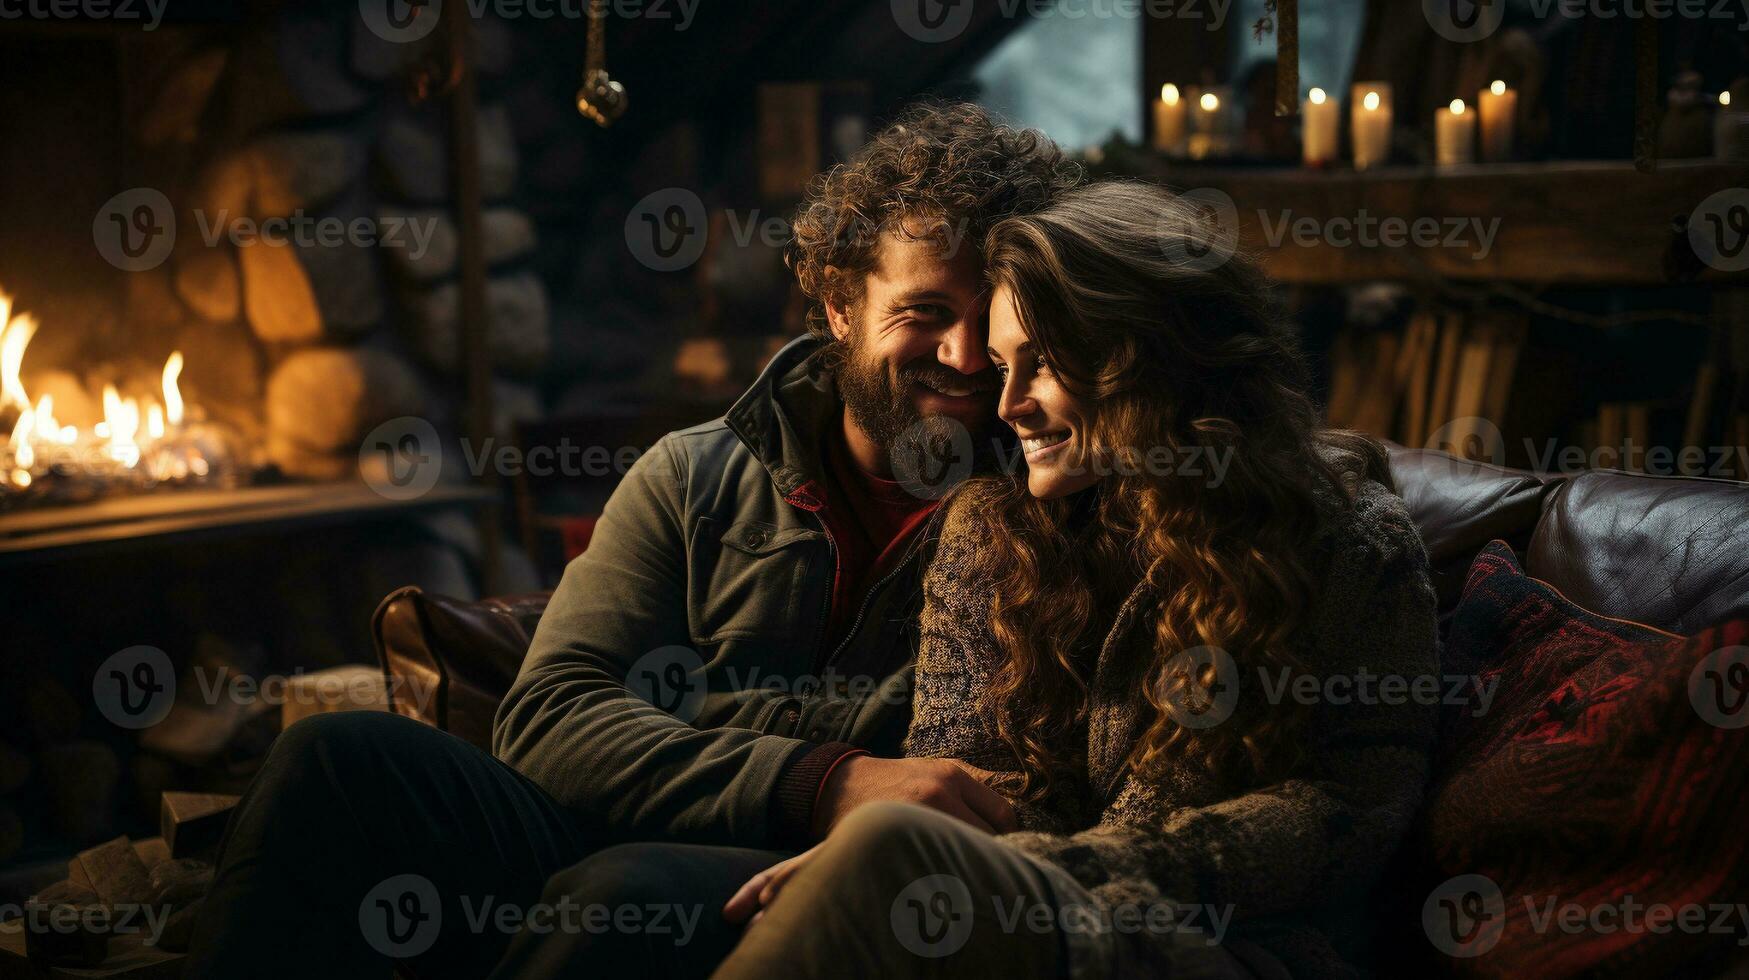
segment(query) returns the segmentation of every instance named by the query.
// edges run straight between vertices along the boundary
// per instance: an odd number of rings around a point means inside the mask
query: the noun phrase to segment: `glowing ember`
[[[178,383],[185,362],[181,351],[172,352],[164,363],[158,400],[150,396],[124,396],[114,383],[102,386],[102,418],[86,431],[56,418],[54,396],[44,392],[33,403],[23,383],[21,372],[25,354],[39,324],[28,314],[14,315],[12,299],[0,292],[0,432],[11,433],[0,445],[0,501],[34,487],[33,494],[41,495],[53,484],[78,484],[69,498],[116,488],[152,487],[160,483],[205,479],[213,470],[212,452],[225,456],[222,440],[216,439],[210,427],[191,421]]]

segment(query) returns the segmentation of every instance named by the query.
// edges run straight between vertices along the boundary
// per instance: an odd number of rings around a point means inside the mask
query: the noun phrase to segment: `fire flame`
[[[185,404],[178,383],[185,362],[180,350],[169,354],[161,374],[162,404],[150,398],[123,397],[114,384],[106,384],[102,391],[103,420],[93,425],[89,434],[56,419],[53,395],[44,392],[33,404],[21,380],[22,361],[39,324],[28,314],[12,315],[12,298],[0,292],[0,412],[16,408],[18,416],[5,443],[0,445],[0,488],[8,484],[21,489],[32,485],[32,468],[43,462],[41,450],[88,446],[121,467],[132,469],[139,465],[144,451],[173,433],[185,420]],[[181,471],[205,472],[198,459],[192,465],[179,467]]]

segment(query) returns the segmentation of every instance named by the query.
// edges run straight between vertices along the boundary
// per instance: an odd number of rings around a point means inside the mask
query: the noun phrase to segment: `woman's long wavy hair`
[[[1145,578],[1157,599],[1143,613],[1152,641],[1148,664],[1136,664],[1150,710],[1127,764],[1143,771],[1166,760],[1196,759],[1221,781],[1243,787],[1285,778],[1305,764],[1305,708],[1295,703],[1267,705],[1255,687],[1259,671],[1301,671],[1293,650],[1310,598],[1319,590],[1312,551],[1322,516],[1313,489],[1321,481],[1339,500],[1351,498],[1355,472],[1391,486],[1383,447],[1358,432],[1320,429],[1306,365],[1290,326],[1273,303],[1268,281],[1191,202],[1149,184],[1106,182],[1066,192],[1041,212],[999,222],[986,241],[987,270],[993,286],[1009,288],[1025,334],[1081,408],[1085,464],[1105,472],[1091,493],[1051,501],[1031,497],[1023,479],[991,476],[965,488],[984,536],[975,561],[998,585],[990,622],[1003,653],[984,711],[1023,764],[1022,795],[1037,798],[1060,776],[1076,771],[1087,713],[1090,668],[1121,601]],[[1242,694],[1230,719],[1207,728],[1180,726],[1173,711],[1194,708],[1217,680],[1213,661],[1178,656],[1197,647],[1217,647],[1232,656]],[[1212,479],[1211,455],[1231,453],[1223,479]],[[1344,451],[1340,467],[1321,457],[1320,443]],[[1180,473],[1182,461],[1199,458],[1201,474]]]

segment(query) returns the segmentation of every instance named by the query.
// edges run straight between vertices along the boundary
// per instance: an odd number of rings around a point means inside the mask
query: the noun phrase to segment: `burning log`
[[[0,293],[0,432],[10,433],[0,445],[0,510],[18,504],[86,499],[100,493],[151,488],[162,485],[225,483],[234,478],[231,453],[224,434],[190,417],[178,383],[185,362],[181,351],[172,351],[160,371],[158,392],[123,396],[113,383],[102,387],[102,419],[85,428],[59,418],[55,396],[45,390],[33,401],[21,378],[22,361],[39,325],[30,314],[13,315],[11,299]]]

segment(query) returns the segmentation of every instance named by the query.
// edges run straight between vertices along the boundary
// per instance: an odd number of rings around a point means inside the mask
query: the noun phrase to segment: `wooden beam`
[[[473,53],[472,26],[467,4],[451,2],[443,10],[455,80],[449,101],[451,134],[453,201],[459,241],[461,350],[465,374],[467,409],[466,435],[474,447],[484,446],[493,433],[494,418],[483,237],[482,198],[477,127],[477,79]],[[482,540],[480,586],[484,595],[496,595],[501,577],[501,519],[497,507],[485,507],[479,513]],[[495,490],[498,479],[489,467],[478,476],[482,486]]]
[[[1624,161],[1506,164],[1447,169],[1399,167],[1366,172],[1315,173],[1299,169],[1244,170],[1176,166],[1159,160],[1145,176],[1181,190],[1212,187],[1231,196],[1237,210],[1241,247],[1258,256],[1275,279],[1292,284],[1320,284],[1386,280],[1506,281],[1533,284],[1650,285],[1668,283],[1664,260],[1674,241],[1672,218],[1689,215],[1710,194],[1749,182],[1749,165],[1669,160],[1650,176]],[[1366,245],[1354,225],[1369,222],[1375,241],[1385,219],[1434,219],[1439,230],[1436,242]],[[1749,282],[1749,274],[1707,270],[1701,281]],[[1457,230],[1452,222],[1474,220],[1495,228],[1486,244],[1473,224]],[[1356,242],[1336,243],[1322,230],[1331,226]],[[1447,241],[1453,231],[1466,236],[1462,242]]]

